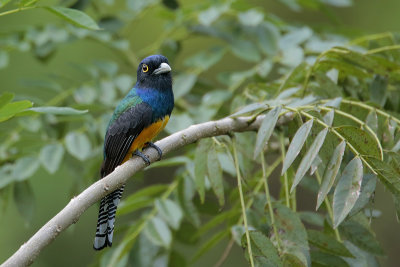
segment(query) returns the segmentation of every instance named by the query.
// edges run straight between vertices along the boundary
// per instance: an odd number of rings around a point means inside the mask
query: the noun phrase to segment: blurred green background
[[[61,43],[60,47],[39,60],[35,54],[28,51],[14,50],[8,51],[8,67],[0,70],[1,92],[11,92],[16,94],[18,99],[29,99],[36,103],[44,103],[53,97],[51,85],[42,86],[41,81],[55,79],[60,82],[65,90],[90,81],[87,72],[82,66],[90,66],[97,62],[108,61],[115,62],[119,73],[124,73],[134,77],[136,69],[132,66],[138,62],[130,62],[129,56],[107,45],[107,39],[102,43],[91,38],[77,38]],[[347,35],[354,36],[400,30],[400,2],[396,0],[359,0],[349,7],[331,7],[322,11],[306,9],[295,11],[290,9],[279,1],[249,1],[248,5],[262,9],[281,18],[290,24],[299,25],[305,24],[317,31],[327,29]],[[0,219],[0,262],[4,261],[46,222],[68,203],[72,195],[77,193],[94,178],[80,182],[79,175],[86,171],[82,169],[75,170],[75,178],[65,164],[54,174],[50,174],[41,167],[30,179],[34,195],[35,209],[32,220],[29,224],[18,212],[15,203],[11,200]],[[97,216],[97,206],[89,209],[76,224],[63,233],[38,257],[33,266],[86,266],[91,264],[97,253],[92,248],[92,244]],[[127,41],[132,51],[154,51],[152,46],[157,45],[165,30],[165,19],[169,17],[163,5],[159,3],[153,7],[127,23],[109,27],[120,27],[117,34],[123,36]],[[382,263],[383,266],[398,266],[400,243],[400,227],[396,220],[391,196],[379,185],[375,197],[374,208],[382,211],[382,215],[373,221],[372,225],[388,256]],[[37,9],[0,17],[0,41],[8,33],[21,31],[27,27],[45,26],[49,24],[66,25],[58,17],[43,10]],[[178,72],[187,68],[183,63],[184,59],[201,49],[217,44],[225,45],[219,41],[198,35],[182,42],[182,52],[172,61],[172,68]],[[203,79],[215,79],[217,72],[229,70],[245,70],[252,64],[239,61],[231,54],[225,54],[224,59],[211,69],[203,74]],[[122,11],[129,2],[133,5],[135,1],[116,1],[109,10],[106,3],[114,1],[97,1],[87,13],[93,17],[97,17],[96,12],[103,14],[112,13],[113,9]],[[212,253],[198,261],[195,266],[207,266],[217,260],[225,247],[222,243]],[[241,250],[236,248],[238,253],[233,253],[223,266],[242,266],[246,264],[241,254]],[[95,159],[79,168],[95,168],[100,165],[101,153],[98,149]],[[182,8],[190,8],[201,1],[190,0],[184,1],[178,1]],[[59,5],[70,4],[75,1],[41,1],[40,4]],[[147,177],[160,175],[159,171],[155,170],[144,174],[144,179],[139,179],[142,185]],[[136,179],[127,184],[127,192],[132,191],[136,184]],[[305,200],[315,201],[315,196],[308,197],[306,193],[298,195]],[[127,10],[125,16],[136,16],[134,10]],[[14,127],[16,123],[12,121],[1,127]],[[26,139],[30,148],[35,140]],[[174,171],[169,169],[168,177],[172,177]],[[111,115],[112,105],[106,108]],[[38,34],[35,38],[48,38]]]

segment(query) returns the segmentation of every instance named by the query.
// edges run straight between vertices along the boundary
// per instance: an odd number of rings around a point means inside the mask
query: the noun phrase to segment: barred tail
[[[108,246],[112,246],[113,233],[114,229],[115,216],[118,204],[119,204],[125,185],[106,196],[101,200],[98,219],[97,225],[96,234],[93,246],[95,250],[100,250]]]

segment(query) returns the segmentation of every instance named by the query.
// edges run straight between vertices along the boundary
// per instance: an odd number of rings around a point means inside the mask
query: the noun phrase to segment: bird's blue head
[[[172,89],[172,83],[171,68],[167,58],[161,55],[152,55],[142,60],[138,67],[137,72],[137,86],[140,88],[165,89]]]

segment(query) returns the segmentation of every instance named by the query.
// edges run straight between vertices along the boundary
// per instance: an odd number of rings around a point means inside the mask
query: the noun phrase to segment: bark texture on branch
[[[43,248],[52,242],[58,235],[72,224],[77,222],[82,214],[92,205],[96,203],[103,197],[121,186],[134,174],[145,167],[145,164],[141,158],[135,157],[115,169],[115,171],[90,186],[80,194],[72,199],[63,209],[42,227],[8,259],[0,267],[19,266],[26,266],[31,265]],[[230,118],[226,118],[216,121],[212,121],[191,126],[181,131],[175,133],[155,143],[162,150],[164,155],[172,151],[203,138],[227,134],[230,132],[238,132],[254,130],[258,129],[262,120],[265,115],[260,115],[253,120],[249,117]],[[154,162],[158,157],[157,153],[154,149],[150,148],[144,151],[144,154],[148,156],[150,162]]]

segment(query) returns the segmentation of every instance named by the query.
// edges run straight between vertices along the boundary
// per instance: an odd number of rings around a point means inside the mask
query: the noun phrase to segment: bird
[[[116,107],[108,125],[105,136],[103,152],[103,161],[101,166],[100,175],[102,178],[113,172],[115,168],[128,160],[134,155],[139,156],[145,161],[146,165],[150,164],[149,159],[140,151],[144,148],[151,147],[157,150],[160,160],[162,156],[162,151],[152,141],[163,129],[168,122],[174,107],[174,97],[172,87],[172,79],[171,68],[167,58],[162,55],[153,55],[145,58],[141,61],[137,69],[137,80],[135,85],[119,103]],[[123,192],[125,184],[121,187],[101,199],[97,225],[93,248],[97,250],[112,246],[114,226],[116,210]]]

